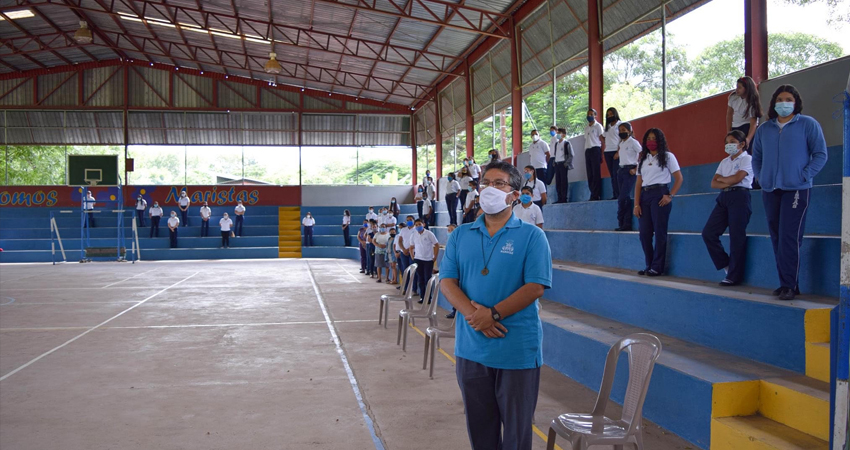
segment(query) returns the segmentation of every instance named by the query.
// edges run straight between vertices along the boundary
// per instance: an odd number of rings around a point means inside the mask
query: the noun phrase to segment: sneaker
[[[795,290],[788,288],[784,288],[782,292],[779,296],[779,300],[786,301],[790,301],[794,300],[796,293],[795,295]]]
[[[618,227],[613,230],[617,232],[624,231],[622,228]]]
[[[449,313],[444,317],[447,319],[454,319],[457,312],[453,311]]]
[[[732,281],[727,278],[726,278],[719,282],[719,285],[724,287],[733,286],[737,285],[738,283]]]
[[[663,274],[652,269],[646,271],[646,275],[651,277],[655,277],[662,276]]]
[[[365,270],[361,269],[359,273],[365,273]]]

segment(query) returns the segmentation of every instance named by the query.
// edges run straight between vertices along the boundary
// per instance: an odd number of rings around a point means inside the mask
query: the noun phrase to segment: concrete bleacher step
[[[830,311],[838,301],[826,298],[809,296],[790,302],[783,302],[772,296],[768,290],[749,287],[720,287],[715,284],[689,279],[666,277],[649,278],[627,271],[560,261],[553,263],[553,289],[545,291],[545,298],[583,311],[623,323],[641,327],[715,349],[777,366],[803,374],[821,374],[829,372],[829,359],[820,354],[809,356],[811,344],[829,343]]]
[[[728,449],[741,450],[828,450],[829,446],[828,442],[758,415],[739,417],[728,417],[713,419],[711,435],[712,442],[711,449],[724,450]]]
[[[654,370],[644,409],[644,416],[704,449],[775,448],[771,447],[742,447],[726,445],[722,442],[731,432],[717,436],[717,421],[736,422],[739,416],[765,415],[776,425],[765,432],[765,436],[780,439],[789,434],[817,443],[823,431],[819,422],[824,413],[828,414],[828,402],[823,403],[829,385],[775,366],[757,362],[688,342],[659,333],[625,324],[556,303],[544,300],[541,304],[544,362],[565,375],[595,390],[599,388],[607,352],[618,339],[636,332],[650,332],[660,338],[664,348]],[[615,378],[612,399],[619,403],[623,402],[628,376],[627,355],[622,355]],[[792,412],[803,412],[803,408],[813,416],[805,418],[792,417]],[[789,433],[779,433],[776,429],[787,429]],[[734,432],[746,434],[748,430]]]
[[[278,258],[301,258],[301,211],[300,207],[280,207],[278,211],[278,227],[277,231],[278,239],[278,250],[277,254]]]

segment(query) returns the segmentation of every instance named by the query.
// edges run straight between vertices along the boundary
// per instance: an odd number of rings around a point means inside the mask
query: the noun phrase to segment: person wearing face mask
[[[447,179],[447,191],[445,197],[449,219],[451,224],[457,224],[457,210],[461,187],[459,182],[455,178],[455,173],[449,173]]]
[[[350,211],[346,209],[343,216],[342,222],[342,226],[344,241],[344,246],[349,247],[351,246],[350,231],[351,220],[351,216]]]
[[[86,197],[83,201],[83,208],[85,211],[85,220],[82,226],[93,228],[95,227],[94,210],[96,200],[92,192],[93,191],[88,190]]]
[[[242,201],[238,201],[237,205],[235,208],[235,225],[234,230],[236,237],[241,238],[243,231],[244,215],[246,211]]]
[[[438,256],[440,247],[437,239],[431,231],[425,229],[424,222],[417,220],[415,223],[415,231],[411,240],[410,250],[413,255],[414,261],[417,265],[417,282],[416,287],[420,298],[419,303],[423,303],[427,283],[434,271],[434,264]]]
[[[178,206],[180,211],[181,217],[181,222],[184,227],[188,226],[188,210],[190,205],[190,201],[186,191],[183,190],[179,199],[178,200]]]
[[[541,139],[537,130],[532,130],[531,135],[532,143],[528,146],[528,151],[530,154],[530,165],[532,165],[536,173],[536,178],[542,181],[546,180],[547,172],[547,163],[550,156],[550,148],[548,144]]]
[[[645,258],[645,269],[637,273],[641,275],[645,275],[653,277],[663,275],[666,264],[667,228],[672,207],[672,201],[684,181],[676,157],[669,151],[664,133],[660,129],[650,128],[643,137],[643,147],[637,166],[634,214],[639,218],[639,235]],[[673,188],[669,190],[669,182],[675,180]],[[653,248],[653,235],[656,243]]]
[[[396,242],[396,244],[400,253],[399,264],[399,270],[403,273],[405,269],[413,263],[413,259],[409,248],[411,245],[413,236],[415,221],[413,215],[408,215],[405,222],[398,235]],[[396,289],[404,289],[403,285]]]
[[[532,201],[533,188],[524,185],[521,190],[521,194],[519,198],[520,203],[513,207],[513,214],[522,221],[529,224],[537,226],[542,229],[544,221],[542,212],[538,205],[534,204]]]
[[[752,213],[750,192],[753,178],[752,157],[746,153],[746,136],[741,130],[733,130],[725,137],[725,151],[728,157],[722,160],[711,182],[712,188],[721,190],[713,210],[702,232],[702,236],[709,254],[717,270],[724,269],[727,276],[720,282],[720,286],[733,286],[743,282],[747,236],[746,229]],[[720,236],[729,228],[730,252],[726,253],[720,241]]]
[[[605,146],[604,151],[604,160],[609,171],[613,194],[612,200],[618,200],[619,196],[619,186],[617,172],[618,174],[619,166],[614,157],[618,149],[620,140],[619,133],[619,126],[621,122],[618,112],[615,108],[611,107],[606,110],[606,118],[603,137]]]
[[[493,149],[488,152],[488,158],[487,164],[490,164],[497,161],[500,161],[501,158],[498,150],[497,149]],[[484,170],[484,168],[481,169]]]
[[[523,172],[524,180],[523,187],[531,187],[534,193],[533,196],[533,201],[541,210],[548,200],[545,184],[535,176],[537,173],[532,165],[524,167],[524,174]]]
[[[568,188],[569,182],[568,175],[568,171],[574,168],[573,164],[574,152],[570,143],[566,138],[566,128],[559,128],[555,148],[555,161],[554,165],[557,197],[557,203],[567,203],[569,198],[568,195]]]
[[[428,222],[426,222],[426,229],[428,225],[434,226],[436,222],[436,214],[434,210],[436,206],[437,196],[437,186],[433,179],[429,177],[425,190],[427,197],[431,202],[432,209],[430,217]]]
[[[209,223],[211,215],[211,210],[208,205],[208,202],[204,202],[204,205],[200,209],[200,214],[202,221],[200,236],[203,237],[207,237],[209,233]]]
[[[636,181],[637,162],[642,149],[641,144],[634,138],[631,124],[627,122],[620,122],[618,129],[619,130],[618,137],[621,141],[618,146],[618,150],[614,155],[614,159],[619,161],[619,169],[617,173],[617,178],[619,186],[618,209],[617,215],[618,221],[618,226],[614,231],[632,231],[633,211],[633,206],[631,197]]]
[[[542,353],[542,325],[540,320],[538,300],[552,284],[552,262],[549,244],[543,230],[522,221],[513,214],[510,206],[519,196],[522,180],[521,172],[508,163],[498,162],[486,167],[482,175],[480,203],[484,213],[474,224],[460,227],[449,236],[440,271],[441,292],[457,311],[455,348],[457,376],[465,407],[466,421],[471,447],[475,449],[531,449],[533,436],[532,421],[538,396]],[[511,411],[500,415],[498,411]]]
[[[387,259],[387,252],[389,245],[389,239],[390,237],[386,225],[379,225],[378,233],[373,238],[373,243],[375,246],[375,264],[377,271],[377,283],[382,283],[385,276],[388,283],[389,281],[389,267]]]
[[[222,239],[222,244],[221,248],[229,248],[229,241],[231,232],[231,228],[233,224],[232,219],[230,219],[228,214],[224,213],[222,218],[219,223]]]
[[[387,262],[389,266],[389,275],[386,283],[391,285],[398,284],[398,271],[397,267],[398,259],[398,254],[396,245],[397,233],[396,228],[388,228],[390,238],[387,245]]]
[[[376,270],[375,251],[374,238],[378,231],[378,227],[377,220],[373,219],[369,221],[369,228],[367,232],[367,273],[371,278],[375,278]]]
[[[169,220],[166,222],[170,232],[170,248],[177,248],[178,244],[177,242],[178,234],[178,229],[180,225],[180,220],[179,220],[175,211],[171,211]]]
[[[425,177],[423,177],[422,184],[422,185],[426,185],[426,181],[430,179],[431,177],[431,172],[430,170],[426,170]]]
[[[376,219],[379,227],[383,225],[385,223],[387,215],[387,211],[382,208],[382,209],[379,210],[379,213]]]
[[[397,203],[396,197],[392,197],[390,201],[388,208],[389,213],[397,220],[400,213],[400,209]]]
[[[428,197],[423,198],[423,205],[422,209],[423,215],[421,218],[426,229],[428,229],[430,224],[432,224],[436,215],[434,208],[434,202]]]
[[[396,217],[389,212],[388,213],[384,221],[384,222],[388,229],[394,229],[398,223]]]
[[[425,189],[423,185],[419,185],[415,194],[414,200],[417,206],[418,217],[421,218],[423,217],[422,211],[424,198],[427,196]],[[427,182],[427,178],[425,181]]]
[[[464,211],[462,223],[470,223],[474,222],[479,208],[477,199],[478,199],[479,194],[477,190],[478,186],[478,183],[474,181],[469,181],[468,193],[464,205],[463,204]]]
[[[147,202],[140,193],[136,201],[135,208],[138,222],[137,227],[144,227],[145,225],[144,216],[147,209]]]
[[[767,121],[757,129],[753,142],[753,163],[754,174],[761,184],[765,212],[775,256],[780,285],[773,293],[781,300],[793,300],[799,292],[800,248],[802,244],[806,217],[811,195],[812,181],[825,165],[827,161],[826,144],[821,126],[814,118],[802,114],[803,101],[797,89],[791,85],[783,85],[778,87],[771,98]]]
[[[374,208],[370,206],[366,215],[366,220],[370,221],[373,220],[377,220],[379,216],[375,213]]]
[[[310,212],[307,212],[306,216],[302,219],[304,242],[304,247],[312,247],[313,243],[312,241],[313,233],[313,227],[316,223]]]
[[[154,236],[158,237],[159,227],[161,219],[163,215],[163,210],[155,200],[153,205],[149,211],[149,216],[151,220],[150,233],[150,238],[153,238]]]
[[[601,176],[601,167],[602,161],[601,148],[601,144],[604,133],[602,125],[596,121],[597,111],[592,108],[588,110],[586,117],[588,125],[585,129],[584,135],[585,143],[585,161],[588,185],[590,192],[590,201],[596,201],[601,200],[602,193]]]
[[[367,244],[368,246],[367,237],[367,232],[369,228],[369,222],[365,219],[362,226],[358,231],[357,240],[358,238],[361,261],[361,268],[360,273],[365,274],[368,267]]]
[[[465,205],[469,190],[470,182],[473,180],[469,172],[468,166],[465,165],[460,172],[458,181],[460,186],[459,197],[459,204],[462,211],[463,211]],[[463,214],[460,215],[463,217]]]
[[[474,158],[470,158],[469,173],[476,185],[479,181],[481,170],[481,166],[476,163]]]

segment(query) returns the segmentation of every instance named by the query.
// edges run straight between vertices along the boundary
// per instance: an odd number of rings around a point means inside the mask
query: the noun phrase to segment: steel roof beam
[[[41,41],[41,39],[32,34],[28,31],[19,26],[15,21],[7,16],[4,12],[0,11],[0,15],[5,21],[5,22],[10,24],[20,32],[24,34],[26,37],[30,37],[34,39],[38,42],[39,46],[43,48],[47,47],[45,43]],[[67,64],[71,64],[71,62],[54,51],[48,50],[48,51],[61,60],[66,61]],[[43,63],[28,56],[27,57],[30,61],[42,68],[46,67]]]

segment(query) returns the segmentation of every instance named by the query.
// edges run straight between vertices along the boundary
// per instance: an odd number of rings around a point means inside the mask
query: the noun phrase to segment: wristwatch
[[[493,319],[498,322],[498,320],[499,322],[502,318],[501,314],[497,311],[495,307],[491,307],[490,309],[492,316]]]

